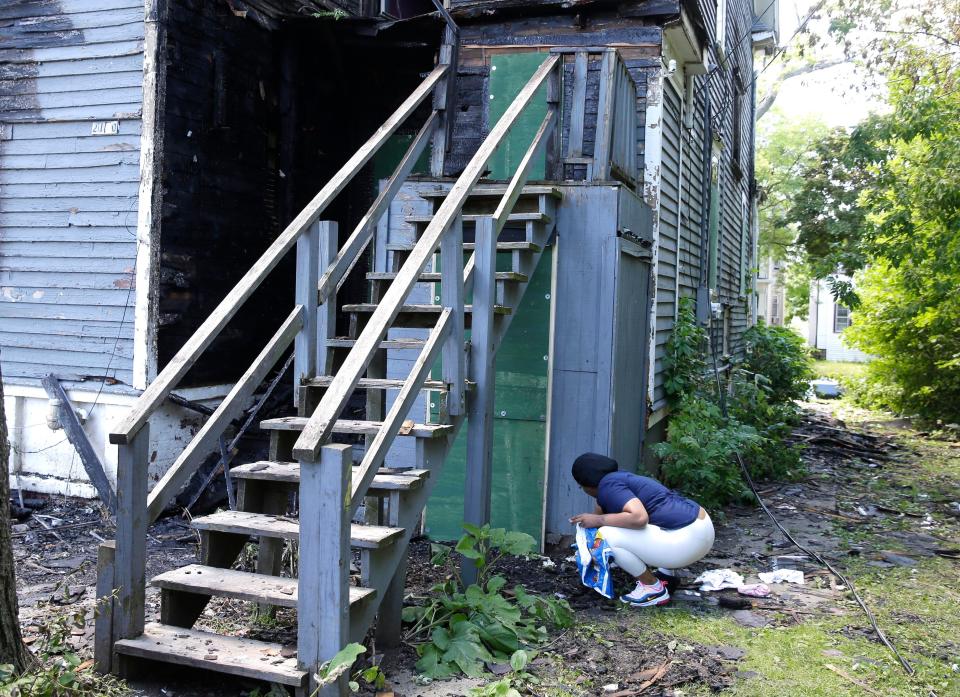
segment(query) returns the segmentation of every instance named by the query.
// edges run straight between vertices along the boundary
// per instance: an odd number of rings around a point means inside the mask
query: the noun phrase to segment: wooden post
[[[378,649],[391,649],[400,645],[402,633],[402,614],[408,561],[405,553],[394,571],[393,576],[380,604],[377,620],[375,636]],[[389,519],[379,524],[395,527],[401,527],[401,508],[405,502],[407,492],[397,491],[391,491],[389,503]]]
[[[303,402],[304,382],[316,376],[317,361],[318,317],[318,288],[320,265],[320,221],[312,223],[297,240],[296,253],[295,302],[304,308],[302,328],[296,336],[294,344],[294,395],[295,405],[299,407]]]
[[[433,109],[441,114],[440,127],[434,132],[431,156],[431,175],[435,177],[442,177],[446,152],[449,146],[453,122],[450,113],[452,106],[457,70],[457,52],[459,37],[449,26],[444,29],[444,38],[439,51],[438,66],[448,66],[444,81],[435,88],[433,98]]]
[[[464,345],[464,323],[463,244],[462,215],[458,215],[441,239],[440,253],[441,269],[441,282],[440,293],[442,306],[451,309],[452,313],[451,329],[442,349],[442,380],[447,386],[447,411],[450,416],[456,416],[463,413],[464,401],[465,354]]]
[[[118,446],[117,488],[116,546],[113,585],[117,593],[113,608],[113,641],[136,637],[143,633],[144,617],[147,510],[147,473],[149,462],[149,424],[145,424],[135,435],[130,443]]]
[[[476,387],[470,392],[467,404],[468,428],[466,450],[466,480],[464,514],[464,521],[479,526],[489,523],[490,515],[494,381],[495,383],[494,310],[496,290],[495,274],[496,266],[496,234],[493,219],[485,216],[476,221],[475,276],[473,291],[473,311],[471,323],[471,377]],[[462,574],[465,583],[469,585],[477,579],[476,568],[472,561],[463,559]]]
[[[610,180],[610,157],[613,122],[614,84],[614,73],[616,54],[615,49],[606,49],[603,54],[601,65],[594,150],[594,161],[593,180]]]
[[[328,340],[334,337],[336,329],[336,317],[337,293],[333,288],[320,303],[316,328],[317,334],[317,340],[316,344],[317,356],[315,365],[319,375],[330,375],[332,366],[330,359],[332,355],[328,348]],[[338,225],[337,221],[319,221],[319,262],[321,270],[325,270],[336,257],[339,246]]]
[[[94,665],[96,671],[102,674],[107,674],[112,670],[113,637],[112,627],[114,611],[114,569],[116,550],[115,541],[111,540],[103,543],[98,547],[96,593]]]
[[[321,447],[320,462],[300,461],[300,520],[310,522],[300,528],[300,569],[298,585],[298,659],[301,668],[311,672],[310,695],[317,686],[312,676],[323,662],[329,660],[346,645],[349,639],[349,599],[350,523],[349,513],[352,469],[352,447],[345,444],[331,444]],[[344,674],[336,683],[322,687],[318,693],[320,697],[340,697],[347,694],[348,675]]]

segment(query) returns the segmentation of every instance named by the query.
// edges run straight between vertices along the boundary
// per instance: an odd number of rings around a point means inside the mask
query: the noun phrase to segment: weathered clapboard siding
[[[680,237],[681,191],[685,179],[690,177],[687,164],[681,162],[681,100],[673,82],[668,79],[663,83],[663,111],[662,126],[663,130],[660,187],[660,218],[657,274],[655,359],[654,410],[662,406],[665,395],[663,389],[664,373],[663,360],[666,350],[666,345],[672,333],[680,290]]]
[[[142,85],[143,4],[141,0],[13,0],[0,5],[0,199],[0,338],[4,376],[34,379],[52,371],[67,377],[106,375],[128,384],[132,378],[135,257],[138,203]],[[92,135],[95,121],[117,122],[117,134]]]
[[[753,23],[753,4],[744,0],[726,0],[726,24],[724,34],[724,60],[722,69],[710,78],[710,97],[714,119],[720,126],[719,134],[723,142],[720,165],[721,223],[716,294],[728,314],[728,334],[726,344],[732,354],[737,355],[741,349],[741,337],[749,322],[749,308],[747,299],[740,295],[742,271],[748,270],[752,252],[750,242],[742,244],[741,237],[749,228],[750,205],[743,206],[744,196],[749,201],[753,176],[753,110],[752,101],[753,57],[750,31]],[[716,3],[712,0],[699,0],[698,4],[704,27],[711,43],[717,35],[716,18]],[[704,76],[697,79],[697,97],[695,123],[703,122],[701,101]],[[715,342],[719,353],[723,345],[722,321],[717,321]],[[712,61],[718,64],[720,56],[713,50]]]

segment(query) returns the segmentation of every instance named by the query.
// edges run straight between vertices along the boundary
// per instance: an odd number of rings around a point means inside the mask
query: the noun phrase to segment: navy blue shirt
[[[700,508],[699,504],[678,494],[654,479],[625,472],[614,472],[604,476],[598,485],[597,501],[604,513],[620,513],[631,499],[636,498],[640,500],[648,514],[650,523],[666,530],[672,530],[684,527],[697,519]]]

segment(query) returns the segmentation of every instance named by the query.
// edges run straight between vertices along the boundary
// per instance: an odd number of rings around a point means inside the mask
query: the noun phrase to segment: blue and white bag
[[[586,586],[595,590],[608,599],[614,598],[614,586],[611,571],[612,550],[604,539],[598,528],[587,528],[577,525],[576,532],[576,560],[582,583]]]

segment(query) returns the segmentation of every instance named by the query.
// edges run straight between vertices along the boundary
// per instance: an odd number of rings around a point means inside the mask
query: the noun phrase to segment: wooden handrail
[[[334,378],[294,446],[293,455],[298,460],[315,462],[323,443],[328,439],[333,426],[355,386],[370,362],[380,342],[397,316],[404,301],[439,244],[441,236],[460,211],[493,155],[537,92],[557,66],[560,57],[551,55],[542,63],[491,131],[454,185],[370,318],[365,328]]]
[[[351,518],[361,503],[376,473],[383,462],[404,420],[420,393],[421,388],[425,382],[451,328],[453,316],[451,308],[446,308],[442,311],[439,319],[394,401],[380,429],[367,449],[358,471],[354,476],[350,512]]]
[[[409,175],[440,123],[439,114],[435,109],[410,145],[388,182],[368,211],[360,221],[333,261],[324,272],[319,282],[319,302],[324,303],[328,296],[338,290],[357,262],[373,236],[374,229]]]
[[[197,470],[209,453],[226,427],[242,413],[249,399],[279,359],[291,344],[304,323],[304,306],[297,305],[291,312],[251,365],[214,412],[149,494],[147,503],[148,511],[148,524],[153,522],[163,511],[170,500]]]
[[[502,197],[493,216],[494,220],[494,235],[499,236],[511,213],[529,178],[529,171],[535,158],[546,144],[553,130],[557,124],[557,110],[555,106],[551,106],[536,133]],[[475,263],[475,251],[470,256],[464,267],[464,283],[465,293],[469,293],[472,286]]]
[[[450,67],[442,65],[437,67],[344,165],[269,247],[201,325],[142,394],[129,413],[110,434],[110,443],[127,444],[145,424],[151,415],[215,339],[230,320],[291,248],[306,227],[316,221],[325,209],[433,90]]]

